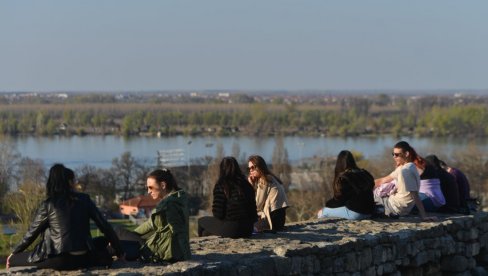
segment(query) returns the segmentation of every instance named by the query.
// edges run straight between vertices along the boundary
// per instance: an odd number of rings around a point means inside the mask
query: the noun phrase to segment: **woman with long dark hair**
[[[318,218],[329,217],[337,217],[356,220],[368,218],[371,216],[374,210],[374,199],[373,195],[374,179],[368,171],[358,168],[351,152],[343,149],[338,155],[336,163],[333,184],[333,190],[334,194],[332,198],[326,202],[326,207],[320,209],[317,215]]]
[[[255,224],[257,232],[266,230],[277,231],[282,231],[284,228],[286,217],[286,210],[289,206],[287,197],[281,180],[270,171],[266,163],[262,157],[258,155],[253,155],[248,158],[248,163],[249,175],[248,179],[256,192],[256,203],[258,214],[258,222]]]
[[[155,263],[168,262],[173,262],[190,259],[191,255],[189,241],[189,219],[188,198],[186,193],[178,187],[177,183],[172,173],[167,169],[158,169],[153,171],[148,175],[146,183],[148,193],[152,198],[160,201],[152,213],[149,219],[138,227],[133,231],[129,231],[123,228],[117,228],[116,230],[125,252],[127,260],[140,260],[144,262],[151,262]]]
[[[112,259],[106,248],[109,242],[119,258],[124,255],[118,239],[110,224],[106,221],[88,195],[74,192],[70,184],[71,171],[60,164],[56,164],[50,169],[46,187],[47,199],[42,202],[38,209],[34,219],[22,240],[14,249],[7,261],[7,267],[16,266],[35,266],[39,268],[50,268],[58,270],[67,270],[83,268],[95,265],[110,265]],[[107,239],[97,238],[95,242],[91,237],[89,219],[92,219],[104,234]],[[23,252],[40,236],[40,241],[32,252]]]
[[[199,236],[216,235],[224,237],[236,238],[247,237],[252,235],[254,223],[257,219],[255,196],[254,190],[249,184],[247,180],[234,157],[224,157],[220,164],[219,177],[214,187],[213,193],[212,216],[203,217],[198,220],[198,232]]]

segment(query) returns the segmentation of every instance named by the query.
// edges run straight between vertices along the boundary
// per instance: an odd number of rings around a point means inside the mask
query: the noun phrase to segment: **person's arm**
[[[151,217],[150,216],[147,220],[133,230],[133,231],[141,236],[143,236],[153,231],[154,231],[155,227],[153,223],[153,221]]]
[[[419,211],[420,216],[422,220],[427,221],[436,221],[437,219],[437,217],[431,217],[427,216],[422,202],[418,194],[418,192],[410,191],[411,194],[414,199],[415,203],[416,206]]]
[[[376,188],[380,186],[382,184],[391,182],[395,179],[390,175],[388,175],[381,178],[377,179],[374,180],[375,184],[374,188]]]
[[[110,243],[110,244],[116,252],[117,257],[122,257],[124,254],[118,237],[113,229],[113,228],[103,216],[89,196],[86,196],[90,218],[94,221],[97,226],[107,239]]]
[[[22,252],[26,249],[35,241],[39,234],[45,231],[49,224],[48,223],[47,207],[44,201],[39,207],[36,214],[34,219],[25,235],[20,243],[16,246],[12,252],[13,255],[17,253]]]

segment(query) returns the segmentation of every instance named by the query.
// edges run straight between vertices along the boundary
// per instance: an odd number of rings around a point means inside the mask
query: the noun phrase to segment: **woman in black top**
[[[224,157],[220,164],[220,169],[219,178],[213,190],[213,200],[212,209],[213,217],[203,217],[198,220],[198,232],[199,236],[215,235],[233,238],[248,237],[252,235],[254,222],[257,220],[257,215],[254,190],[248,182],[242,172],[235,158],[231,157]]]
[[[46,188],[47,199],[40,204],[35,217],[23,239],[14,249],[12,254],[7,258],[7,268],[13,266],[35,266],[39,268],[50,268],[60,270],[78,269],[95,265],[110,265],[112,259],[106,247],[109,242],[119,257],[123,257],[123,253],[118,239],[110,224],[105,220],[89,196],[85,194],[73,192],[70,181],[72,171],[59,164],[55,164],[50,170]],[[89,219],[93,219],[99,229],[104,233],[105,237],[91,239]],[[32,252],[23,252],[35,241],[38,236],[42,237]]]
[[[335,168],[335,173],[333,185],[334,196],[326,202],[326,206],[318,211],[318,218],[329,217],[337,217],[356,220],[370,217],[374,210],[374,199],[373,195],[374,179],[368,171],[358,168],[351,152],[344,150],[339,153]]]

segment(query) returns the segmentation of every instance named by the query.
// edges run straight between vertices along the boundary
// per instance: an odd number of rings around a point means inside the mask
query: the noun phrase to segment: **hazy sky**
[[[72,91],[89,90],[106,91],[237,89],[262,90],[288,89],[488,89],[488,0],[454,1],[448,0],[396,1],[258,0],[231,1],[193,0],[126,1],[122,0],[36,1],[0,0],[0,91]]]

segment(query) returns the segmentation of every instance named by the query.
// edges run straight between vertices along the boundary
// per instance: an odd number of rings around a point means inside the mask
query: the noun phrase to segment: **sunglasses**
[[[402,153],[398,153],[392,152],[392,156],[394,157],[398,157],[401,156]]]
[[[249,167],[248,166],[249,171],[253,171],[257,168],[253,165]]]

